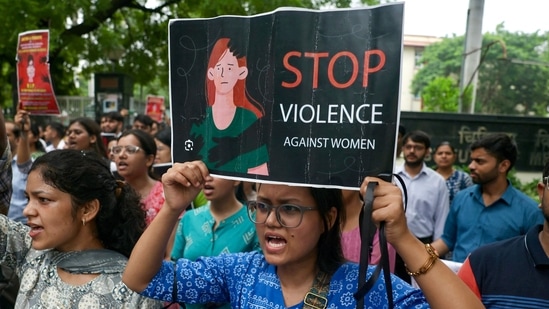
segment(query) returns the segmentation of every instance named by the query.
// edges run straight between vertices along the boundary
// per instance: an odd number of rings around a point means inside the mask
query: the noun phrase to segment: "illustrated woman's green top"
[[[207,110],[207,115],[204,121],[197,125],[192,125],[191,134],[202,136],[204,140],[204,146],[200,149],[199,153],[202,157],[202,161],[210,168],[221,171],[247,173],[250,168],[256,167],[268,162],[268,154],[266,145],[264,144],[248,152],[240,154],[223,165],[214,167],[214,162],[210,162],[208,158],[210,150],[217,145],[212,138],[234,137],[238,136],[257,120],[257,118],[254,113],[244,108],[237,107],[234,117],[231,123],[226,129],[218,130],[213,121],[212,110],[210,106]]]

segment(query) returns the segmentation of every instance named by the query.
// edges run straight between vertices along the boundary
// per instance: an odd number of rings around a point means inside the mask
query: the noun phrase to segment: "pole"
[[[478,68],[480,64],[480,58],[482,51],[482,26],[484,6],[484,0],[470,0],[469,5],[467,20],[464,51],[462,63],[462,69],[460,83],[459,112],[465,112],[466,105],[463,101],[463,96],[468,87],[472,85],[471,97],[471,101],[469,104],[469,113],[473,114],[474,112],[478,77]]]

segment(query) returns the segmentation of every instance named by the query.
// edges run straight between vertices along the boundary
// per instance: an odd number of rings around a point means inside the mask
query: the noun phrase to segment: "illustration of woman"
[[[29,55],[27,59],[27,66],[26,71],[28,79],[28,83],[33,83],[34,81],[35,71],[34,60],[32,55]]]
[[[191,134],[196,135],[202,135],[204,144],[199,153],[206,164],[214,169],[224,171],[264,175],[268,175],[268,154],[266,145],[257,142],[257,122],[263,115],[263,110],[260,104],[249,95],[246,90],[246,79],[248,72],[245,56],[231,44],[231,38],[221,38],[215,44],[209,58],[208,69],[206,75],[206,87],[208,107],[206,113],[206,119],[201,123],[192,127]]]

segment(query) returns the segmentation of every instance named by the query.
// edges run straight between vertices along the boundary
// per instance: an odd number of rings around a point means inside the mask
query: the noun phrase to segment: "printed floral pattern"
[[[204,302],[230,302],[233,308],[260,308],[285,309],[280,281],[276,275],[276,267],[268,264],[262,254],[258,252],[249,252],[201,258],[194,262],[182,258],[175,263],[165,261],[160,270],[142,294],[149,297],[170,301],[172,300],[174,273],[177,279],[177,301],[189,303]],[[328,297],[328,307],[333,309],[356,308],[356,304],[353,294],[357,291],[358,269],[358,264],[346,263],[340,267],[332,277]],[[421,291],[410,286],[397,277],[392,276],[393,293],[395,308],[430,308]],[[388,302],[382,276],[365,297],[366,308],[386,308]],[[368,278],[372,275],[373,268],[368,268]],[[291,308],[302,308],[302,303]]]
[[[162,302],[145,298],[127,288],[121,280],[121,273],[107,274],[102,274],[86,284],[75,286],[63,282],[58,275],[55,257],[61,253],[54,250],[38,251],[31,248],[31,239],[28,235],[29,228],[23,224],[12,221],[0,214],[0,264],[17,270],[21,283],[19,293],[17,297],[15,307],[20,308],[40,309],[46,308],[162,308]]]

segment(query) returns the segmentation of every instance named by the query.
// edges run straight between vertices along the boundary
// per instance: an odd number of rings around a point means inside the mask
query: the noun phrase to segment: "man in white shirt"
[[[51,122],[46,126],[44,134],[45,139],[48,144],[45,148],[47,152],[58,149],[65,149],[65,143],[64,139],[65,133],[65,127],[61,123],[57,122]]]
[[[408,194],[408,198],[406,214],[408,226],[412,233],[424,243],[429,243],[438,238],[442,235],[446,218],[449,211],[449,193],[444,178],[434,170],[426,166],[424,159],[430,152],[430,138],[424,131],[415,131],[407,133],[403,138],[402,145],[402,150],[405,162],[403,166],[396,168],[396,173],[403,178]]]

